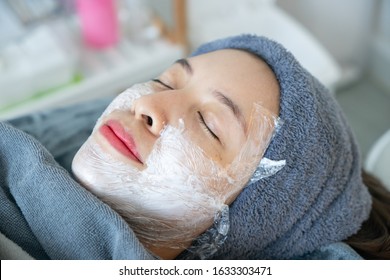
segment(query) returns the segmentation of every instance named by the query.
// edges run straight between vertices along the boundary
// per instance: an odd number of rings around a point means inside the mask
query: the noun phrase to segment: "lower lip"
[[[110,125],[104,124],[104,125],[100,127],[99,131],[113,147],[123,155],[139,163],[142,163],[139,159],[131,150],[120,138],[116,133],[122,133],[118,131],[117,131],[119,127],[119,131],[124,129],[118,124],[115,126],[119,126],[113,129]]]

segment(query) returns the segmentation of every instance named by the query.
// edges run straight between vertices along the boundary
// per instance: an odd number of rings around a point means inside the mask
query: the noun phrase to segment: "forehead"
[[[194,72],[194,76],[201,82],[208,84],[225,92],[233,100],[234,100],[243,111],[250,111],[255,103],[263,106],[275,115],[279,115],[279,85],[273,72],[269,66],[261,59],[257,56],[246,51],[233,49],[224,49],[192,57],[189,60]]]

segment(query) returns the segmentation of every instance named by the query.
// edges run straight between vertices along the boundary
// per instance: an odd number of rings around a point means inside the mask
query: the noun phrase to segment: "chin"
[[[81,148],[76,154],[74,158],[73,159],[71,167],[72,171],[73,174],[76,179],[81,185],[89,190],[91,190],[92,186],[91,181],[92,181],[91,174],[86,167],[82,157],[81,153],[82,155]]]
[[[80,184],[88,190],[94,193],[97,191],[97,182],[102,179],[100,174],[95,169],[98,164],[95,157],[96,153],[91,142],[92,140],[90,137],[81,147],[74,156],[71,167],[73,175]]]

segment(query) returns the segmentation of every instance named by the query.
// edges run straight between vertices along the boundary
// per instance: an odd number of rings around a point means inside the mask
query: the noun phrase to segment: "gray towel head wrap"
[[[315,78],[302,67],[292,54],[279,44],[266,38],[250,35],[241,35],[218,40],[202,45],[191,55],[194,56],[222,49],[241,49],[259,56],[268,64],[275,74],[280,86],[280,118],[284,122],[273,138],[263,157],[275,160],[287,160],[284,168],[274,175],[247,185],[230,207],[230,227],[226,240],[212,257],[216,259],[288,259],[301,256],[318,248],[323,245],[343,240],[357,232],[363,221],[367,219],[371,208],[371,197],[362,181],[360,157],[357,144],[341,110],[331,93]]]

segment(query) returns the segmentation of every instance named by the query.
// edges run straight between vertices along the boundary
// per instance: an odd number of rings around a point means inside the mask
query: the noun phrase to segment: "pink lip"
[[[123,127],[118,121],[114,120],[110,120],[100,127],[99,131],[115,149],[125,156],[133,160],[143,164],[140,156],[138,152],[134,141],[131,135],[127,133]]]

